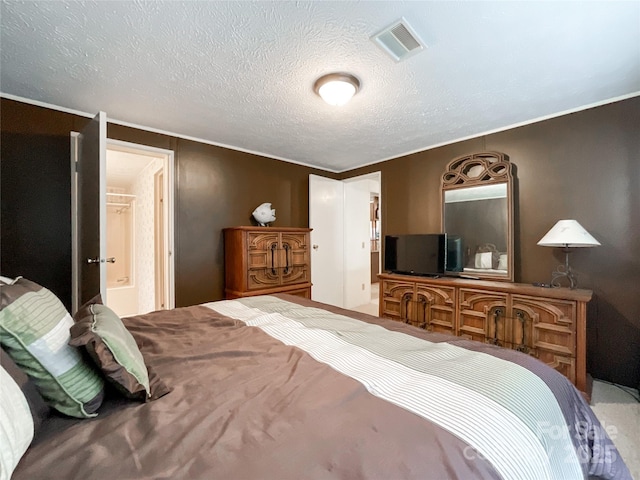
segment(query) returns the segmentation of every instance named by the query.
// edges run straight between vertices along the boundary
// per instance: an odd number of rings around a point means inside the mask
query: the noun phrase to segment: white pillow
[[[16,280],[11,278],[3,276],[0,276],[0,283],[3,283],[9,285],[13,283]]]
[[[9,480],[18,463],[28,448],[34,436],[34,423],[28,403],[22,391],[18,385],[4,368],[0,367],[0,480]]]
[[[507,270],[508,268],[507,255],[506,253],[504,254],[500,254],[499,259],[497,270]]]
[[[476,253],[475,258],[475,268],[482,269],[492,269],[493,261],[493,252],[484,252],[482,253]]]

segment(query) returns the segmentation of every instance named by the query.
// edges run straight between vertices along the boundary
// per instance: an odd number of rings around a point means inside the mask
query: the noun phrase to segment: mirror
[[[512,167],[505,155],[497,152],[484,152],[458,158],[449,163],[442,179],[442,231],[448,235],[447,271],[453,274],[498,280],[513,281],[514,275]]]

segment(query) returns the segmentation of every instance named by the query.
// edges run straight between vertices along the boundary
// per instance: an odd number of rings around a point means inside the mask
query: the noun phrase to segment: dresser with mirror
[[[535,357],[562,373],[589,399],[591,388],[586,369],[586,312],[592,291],[566,288],[549,288],[514,282],[516,255],[514,241],[515,221],[514,168],[506,155],[498,152],[482,152],[457,158],[449,162],[442,178],[442,232],[447,234],[447,273],[440,278],[384,273],[380,275],[379,315],[432,331],[449,334],[517,350]]]

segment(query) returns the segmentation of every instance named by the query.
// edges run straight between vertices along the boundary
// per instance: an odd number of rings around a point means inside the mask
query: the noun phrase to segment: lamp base
[[[565,254],[565,263],[558,266],[556,270],[552,274],[551,286],[556,287],[561,287],[560,281],[565,278],[568,280],[570,289],[574,289],[577,288],[577,280],[573,273],[569,264],[569,253],[571,252],[569,248],[565,246],[564,250]]]

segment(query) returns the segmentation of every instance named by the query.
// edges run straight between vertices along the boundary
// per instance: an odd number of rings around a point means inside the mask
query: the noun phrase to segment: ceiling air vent
[[[375,43],[392,57],[397,62],[401,61],[423,50],[425,47],[419,39],[417,35],[409,25],[404,18],[403,18],[370,38]]]

